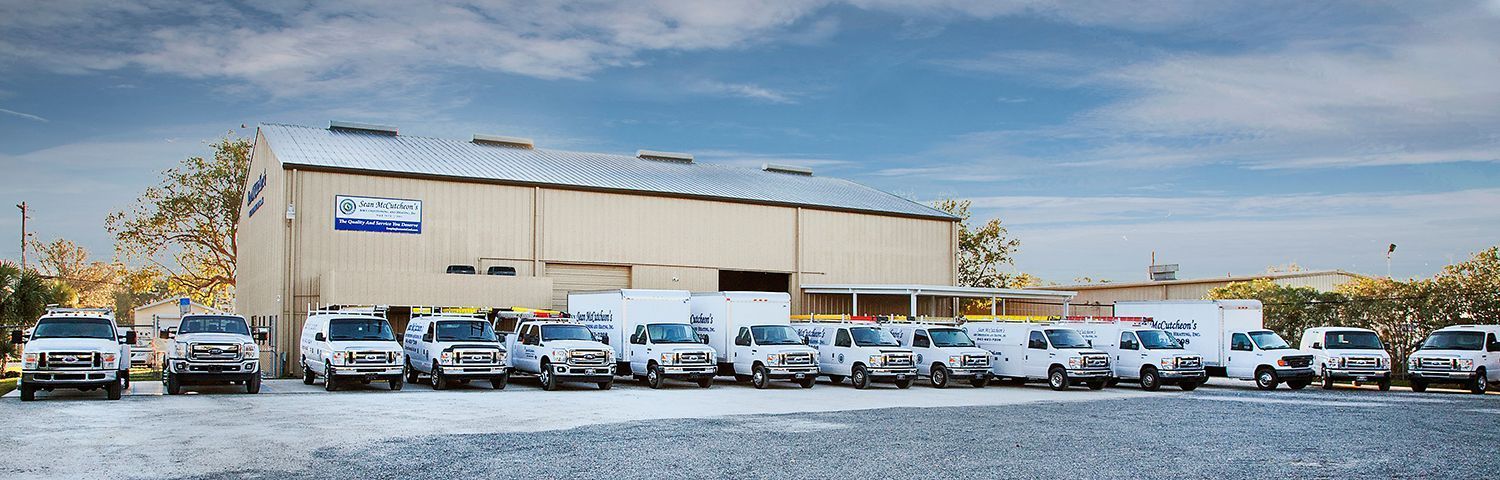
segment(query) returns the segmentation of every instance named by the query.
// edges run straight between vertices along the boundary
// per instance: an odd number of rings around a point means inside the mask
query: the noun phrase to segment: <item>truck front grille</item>
[[[101,364],[97,352],[45,352],[41,367],[52,369],[83,369],[94,368]]]
[[[490,365],[496,363],[496,359],[498,355],[498,350],[456,350],[455,355],[456,363],[462,365]]]
[[[783,354],[783,364],[792,366],[799,365],[812,365],[814,362],[814,358],[811,353],[803,352],[796,352]]]
[[[1290,356],[1282,358],[1290,368],[1306,368],[1311,365],[1313,358],[1312,356]]]
[[[1105,368],[1109,367],[1108,356],[1098,355],[1087,355],[1083,357],[1083,362],[1084,368]]]
[[[913,355],[909,353],[888,353],[884,355],[884,365],[888,367],[909,367],[914,365]]]
[[[353,353],[353,364],[381,364],[379,365],[389,364],[394,362],[394,354],[387,352],[368,351],[364,352],[357,352]]]
[[[1374,369],[1379,368],[1381,362],[1379,358],[1373,357],[1347,357],[1344,361],[1345,367],[1353,369]]]
[[[984,367],[988,366],[989,360],[987,355],[964,355],[962,359],[964,367]]]
[[[236,344],[204,343],[194,343],[190,345],[189,353],[190,359],[194,360],[213,361],[235,361],[240,359],[240,345]]]
[[[1455,362],[1453,359],[1437,358],[1420,358],[1418,362],[1418,368],[1425,370],[1456,370]]]
[[[1201,357],[1191,356],[1193,357],[1178,357],[1176,360],[1176,366],[1180,369],[1194,369],[1201,368],[1202,364]]]
[[[710,355],[705,352],[684,352],[677,355],[679,362],[683,364],[705,364],[712,363]]]
[[[571,351],[569,363],[573,365],[586,366],[597,366],[606,364],[608,356],[604,350],[594,349],[577,349]]]

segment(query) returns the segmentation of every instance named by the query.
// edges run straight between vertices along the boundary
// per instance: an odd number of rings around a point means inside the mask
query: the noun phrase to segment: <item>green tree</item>
[[[204,302],[213,302],[214,298],[232,293],[235,282],[237,255],[236,228],[249,167],[251,143],[249,139],[236,137],[231,133],[211,145],[212,157],[190,157],[174,168],[164,171],[161,183],[146,190],[129,209],[111,214],[106,220],[107,229],[116,237],[116,249],[123,257],[142,261],[164,271],[168,287],[173,293],[185,294]]]
[[[997,218],[978,226],[971,224],[970,201],[947,199],[935,202],[934,207],[960,218],[957,259],[958,267],[958,285],[963,286],[993,288],[1016,288],[1020,280],[1034,281],[1035,277],[1023,274],[1012,274],[1004,271],[1003,266],[1014,265],[1014,256],[1020,245],[1020,240],[1010,237],[1007,230]]]
[[[40,255],[39,263],[41,272],[66,285],[77,294],[75,298],[65,304],[68,306],[85,307],[105,307],[113,305],[118,275],[124,270],[122,265],[90,260],[90,253],[83,247],[65,239],[60,238],[48,243],[34,242],[34,248]]]
[[[47,279],[33,269],[23,270],[10,262],[0,262],[0,324],[5,331],[0,343],[0,372],[4,371],[9,359],[17,349],[10,341],[9,330],[29,328],[46,310],[47,305],[56,303],[72,295],[65,286]]]

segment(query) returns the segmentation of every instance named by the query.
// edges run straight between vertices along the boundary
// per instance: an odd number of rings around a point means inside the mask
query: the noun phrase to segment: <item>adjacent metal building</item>
[[[1319,291],[1331,291],[1343,284],[1363,276],[1340,270],[1319,270],[1189,279],[1134,282],[1120,282],[1030,287],[1034,291],[1051,290],[1077,292],[1071,303],[1071,311],[1078,315],[1113,315],[1113,307],[1116,301],[1195,300],[1207,299],[1211,290],[1234,283],[1264,279],[1283,286],[1313,288]]]
[[[467,141],[401,135],[392,127],[335,122],[325,128],[263,123],[257,130],[239,228],[236,310],[257,325],[274,327],[273,349],[294,353],[301,323],[310,305],[387,305],[394,325],[400,329],[411,306],[565,307],[567,291],[624,288],[665,288],[698,291],[735,290],[785,291],[792,295],[794,311],[807,313],[857,313],[836,298],[822,301],[816,312],[803,284],[955,284],[956,218],[933,208],[847,180],[817,176],[802,168],[767,165],[760,169],[698,163],[690,155],[642,150],[634,156],[539,149],[528,139],[478,135]],[[861,298],[861,313],[907,313],[909,297]],[[952,315],[950,302],[924,298],[922,311]],[[478,274],[450,274],[450,266],[472,267]]]

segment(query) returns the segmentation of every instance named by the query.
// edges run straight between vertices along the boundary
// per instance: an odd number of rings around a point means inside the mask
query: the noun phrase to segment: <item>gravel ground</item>
[[[1500,468],[1500,395],[1360,390],[1254,391],[1245,382],[1219,381],[1195,392],[1144,392],[1131,388],[1053,392],[1039,386],[861,391],[823,384],[811,390],[789,387],[762,391],[723,383],[709,390],[680,386],[659,392],[627,383],[605,392],[582,388],[545,393],[522,381],[501,392],[478,389],[438,392],[414,384],[403,391],[325,392],[288,382],[256,397],[230,393],[171,397],[134,396],[118,402],[62,398],[23,404],[10,397],[0,401],[0,421],[26,432],[0,467],[0,477],[275,478],[345,477],[349,478],[580,477],[771,478],[800,477],[1075,478],[1186,477],[1281,478],[1328,477],[1481,477]]]

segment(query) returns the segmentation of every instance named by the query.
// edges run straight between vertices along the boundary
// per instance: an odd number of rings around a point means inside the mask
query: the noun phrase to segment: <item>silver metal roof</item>
[[[320,128],[271,123],[259,125],[261,134],[284,165],[393,174],[431,176],[620,191],[628,191],[827,208],[948,219],[955,219],[951,215],[892,194],[843,179],[782,173],[734,166],[652,160],[623,155],[520,148],[417,136],[387,135],[355,130]]]

